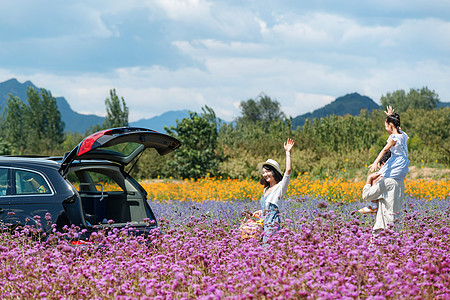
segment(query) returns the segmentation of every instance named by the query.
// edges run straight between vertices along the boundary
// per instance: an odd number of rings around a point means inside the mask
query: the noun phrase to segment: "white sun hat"
[[[257,164],[258,169],[260,170],[261,174],[263,173],[263,169],[264,165],[269,165],[271,166],[280,173],[281,176],[282,174],[282,172],[279,165],[276,161],[272,159],[269,159],[264,162],[261,162]]]

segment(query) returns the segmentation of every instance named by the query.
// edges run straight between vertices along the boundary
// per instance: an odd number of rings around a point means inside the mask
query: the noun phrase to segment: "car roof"
[[[31,164],[36,165],[49,166],[59,168],[63,157],[59,156],[35,156],[19,155],[15,156],[11,155],[3,155],[5,156],[0,155],[0,164],[9,164],[7,163],[16,164]],[[73,163],[77,165],[94,165],[98,164],[105,165],[113,165],[117,166],[119,164],[106,160],[97,159],[95,160],[75,160]]]
[[[80,166],[80,165],[84,166],[107,165],[115,166],[120,167],[120,164],[106,160],[102,160],[96,159],[98,160],[74,160],[72,163],[73,166]]]
[[[47,167],[55,169],[59,169],[60,165],[57,161],[52,160],[50,157],[38,156],[0,156],[0,164],[4,166],[8,166],[12,167],[16,166],[27,167]]]

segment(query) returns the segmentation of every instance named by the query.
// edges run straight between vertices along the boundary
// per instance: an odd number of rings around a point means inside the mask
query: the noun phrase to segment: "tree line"
[[[342,116],[333,115],[319,119],[307,120],[302,127],[292,128],[292,118],[287,118],[281,111],[280,103],[264,94],[240,103],[241,115],[231,123],[222,123],[218,120],[210,107],[205,106],[202,113],[191,113],[189,118],[178,121],[176,126],[167,129],[169,133],[179,138],[183,144],[182,149],[166,157],[158,157],[155,152],[145,155],[138,167],[137,173],[143,178],[168,177],[197,178],[205,175],[238,178],[260,176],[256,168],[257,163],[271,157],[284,165],[284,155],[281,144],[290,136],[297,142],[292,154],[294,175],[306,173],[321,177],[332,176],[344,176],[351,177],[357,170],[364,170],[375,158],[386,143],[388,135],[384,127],[385,114],[382,109],[369,112],[364,110],[357,116],[348,115]],[[401,90],[381,96],[382,106],[392,105],[401,116],[402,128],[410,137],[408,144],[411,164],[422,165],[426,164],[446,168],[450,163],[450,108],[436,108],[440,97],[434,92],[425,87],[421,89],[412,89],[407,92]]]
[[[307,172],[315,176],[350,176],[353,170],[363,170],[367,164],[371,163],[385,143],[388,135],[384,128],[384,114],[382,109],[369,112],[364,110],[357,116],[340,116],[332,115],[324,118],[309,120],[301,127],[292,128],[292,119],[285,116],[278,101],[262,94],[254,99],[249,99],[240,103],[241,114],[232,123],[226,123],[217,118],[213,109],[207,106],[203,107],[200,113],[190,112],[189,117],[177,121],[176,125],[166,129],[167,133],[178,138],[184,144],[174,152],[164,156],[159,156],[156,151],[146,151],[133,170],[133,176],[141,179],[158,178],[197,178],[207,176],[219,176],[237,178],[260,176],[255,166],[259,162],[271,157],[284,165],[282,144],[288,136],[296,141],[295,150],[292,154],[294,175]],[[64,125],[54,99],[49,91],[28,89],[26,102],[11,95],[1,117],[0,154],[27,154],[60,155],[70,150],[88,134],[106,128],[128,126],[128,108],[124,99],[119,97],[113,88],[105,102],[107,115],[103,124],[90,128],[85,134],[64,132]],[[382,106],[392,105],[401,116],[402,128],[411,137],[408,143],[411,164],[430,164],[447,168],[450,162],[450,108],[436,108],[440,97],[434,92],[425,87],[421,89],[411,89],[407,92],[400,90],[381,96]]]
[[[123,97],[119,98],[114,88],[110,91],[110,97],[105,99],[106,112],[107,114],[103,123],[90,128],[83,134],[77,133],[64,132],[65,125],[61,118],[61,114],[58,109],[56,99],[52,96],[51,92],[45,89],[35,89],[30,86],[27,90],[27,99],[23,100],[10,94],[6,102],[6,107],[2,109],[2,114],[0,120],[0,155],[62,155],[64,152],[69,151],[85,137],[91,133],[108,128],[128,126],[128,116],[129,110]]]

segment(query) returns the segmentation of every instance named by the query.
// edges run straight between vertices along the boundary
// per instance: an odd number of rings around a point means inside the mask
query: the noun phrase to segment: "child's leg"
[[[363,214],[376,214],[376,213],[378,209],[378,200],[372,200],[369,205],[358,210],[358,212],[362,213]]]

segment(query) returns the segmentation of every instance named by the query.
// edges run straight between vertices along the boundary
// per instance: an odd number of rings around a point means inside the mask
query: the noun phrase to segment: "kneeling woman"
[[[261,210],[254,213],[254,216],[264,218],[264,230],[263,243],[265,244],[269,236],[273,235],[280,227],[280,210],[283,199],[288,187],[292,166],[290,152],[295,142],[291,139],[289,139],[284,144],[284,148],[286,152],[286,169],[283,177],[279,164],[275,160],[269,159],[267,161],[259,163],[258,167],[262,175],[260,182],[265,187],[261,199]]]

